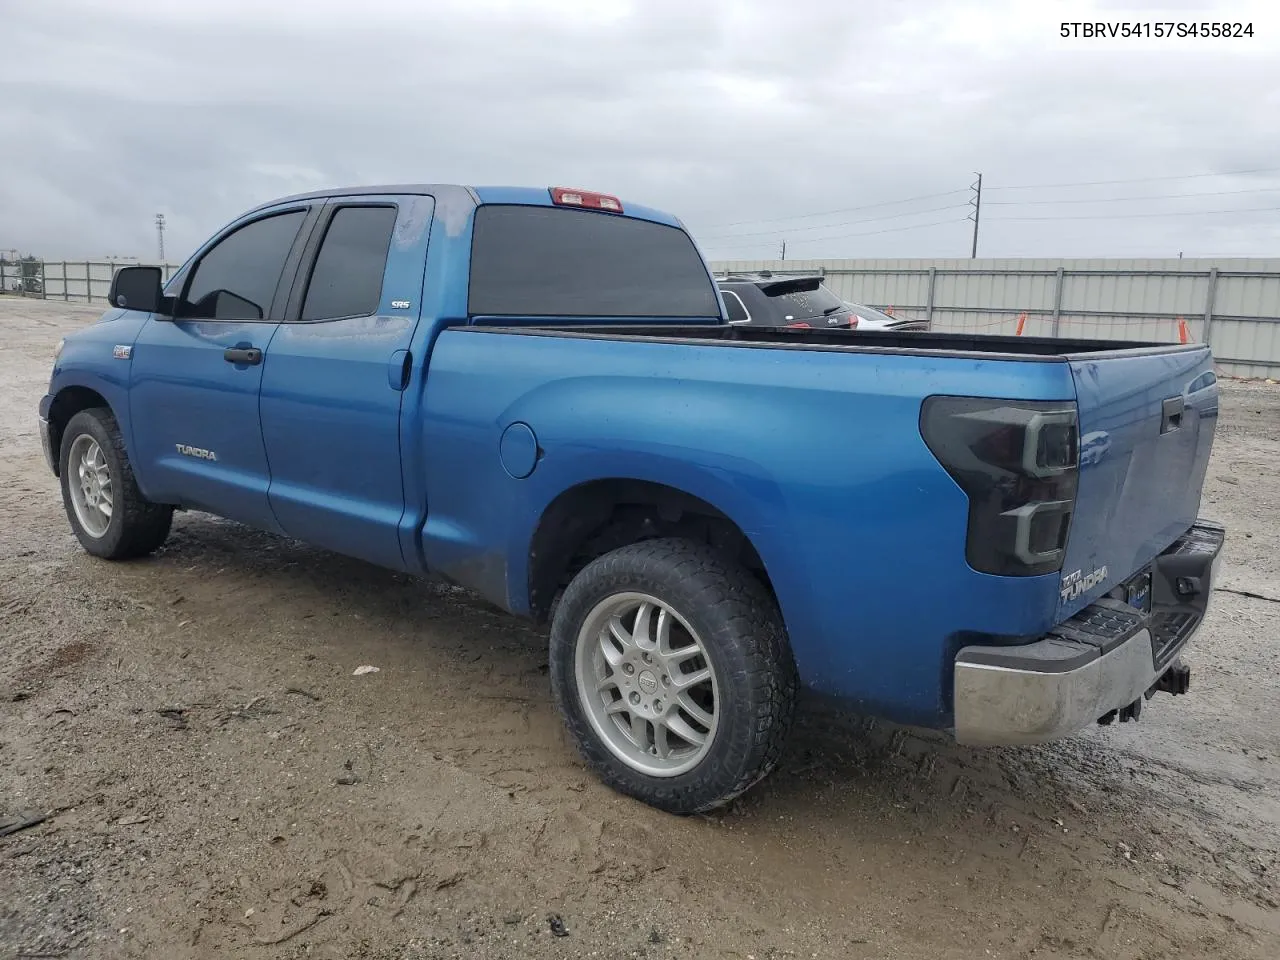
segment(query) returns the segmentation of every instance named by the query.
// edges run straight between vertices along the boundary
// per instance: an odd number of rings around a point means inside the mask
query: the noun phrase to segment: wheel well
[[[98,407],[111,409],[104,396],[89,388],[72,385],[59,391],[50,407],[49,414],[50,442],[56,469],[59,462],[58,452],[61,446],[63,433],[71,418],[83,410]]]
[[[582,568],[599,556],[626,545],[648,539],[678,536],[710,545],[754,574],[776,600],[776,595],[760,555],[736,523],[711,504],[675,488],[644,481],[612,479],[585,483],[564,492],[550,504],[542,516],[530,547],[529,578],[530,609],[535,619],[546,620],[558,595]]]

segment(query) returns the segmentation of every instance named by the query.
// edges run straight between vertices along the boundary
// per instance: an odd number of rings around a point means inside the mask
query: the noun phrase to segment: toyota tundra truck
[[[414,185],[321,191],[266,203],[217,231],[164,285],[156,267],[126,267],[114,275],[108,312],[61,343],[39,415],[44,447],[75,535],[88,553],[111,561],[138,558],[164,545],[175,510],[199,510],[400,571],[445,577],[517,615],[549,623],[550,693],[585,761],[613,788],[675,814],[706,811],[742,793],[776,767],[802,689],[838,697],[861,713],[950,732],[964,745],[1036,744],[1068,736],[1093,723],[1134,719],[1152,694],[1186,692],[1190,670],[1180,656],[1205,617],[1225,530],[1197,516],[1219,408],[1208,346],[731,325],[708,264],[677,218],[607,195],[578,190]]]

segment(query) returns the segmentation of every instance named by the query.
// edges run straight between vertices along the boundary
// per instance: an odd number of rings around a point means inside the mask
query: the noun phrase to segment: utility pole
[[[165,217],[163,213],[157,213],[155,216],[155,222],[158,240],[158,250],[159,260],[162,265],[165,261],[164,241]]]
[[[971,259],[976,258],[978,245],[978,237],[983,174],[977,171],[977,181],[969,187],[974,193],[974,197],[969,200],[969,205],[973,207],[973,212],[965,218],[972,219],[974,225],[972,238]]]
[[[784,238],[781,242],[781,253],[780,260],[785,261],[786,253],[786,242]]]

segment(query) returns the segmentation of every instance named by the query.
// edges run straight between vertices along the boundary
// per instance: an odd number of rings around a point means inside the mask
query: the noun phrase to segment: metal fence
[[[140,264],[133,260],[103,261],[47,261],[29,258],[14,260],[0,259],[0,293],[21,295],[73,302],[106,302],[114,274],[119,268]],[[165,263],[156,265],[161,267],[166,281],[179,265]]]
[[[822,273],[831,289],[846,300],[930,319],[936,329],[1035,335],[1130,340],[1179,340],[1182,336],[1211,344],[1222,373],[1245,377],[1280,376],[1280,259],[1056,260],[984,260],[893,260],[727,261],[712,264],[717,273],[768,270],[780,275]],[[138,261],[48,261],[0,259],[0,292],[52,299],[105,304],[114,271]],[[160,263],[166,280],[179,266]]]
[[[1210,343],[1223,374],[1246,377],[1280,376],[1280,259],[1062,260],[880,260],[724,261],[711,264],[717,273],[768,270],[779,275],[821,273],[832,290],[844,299],[904,314],[929,318],[937,330],[1024,334],[1028,335],[1166,341],[1186,338]]]

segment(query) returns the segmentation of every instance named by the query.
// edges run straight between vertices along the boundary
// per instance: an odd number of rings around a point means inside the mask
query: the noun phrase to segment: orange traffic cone
[[[1027,315],[1025,311],[1019,315],[1015,335],[1018,336],[1022,336],[1024,331]]]
[[[1183,317],[1179,317],[1177,321],[1178,322],[1179,342],[1183,344],[1191,342],[1188,325]]]

